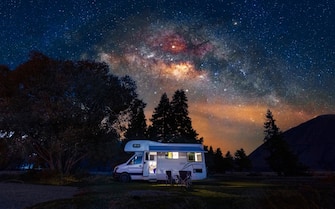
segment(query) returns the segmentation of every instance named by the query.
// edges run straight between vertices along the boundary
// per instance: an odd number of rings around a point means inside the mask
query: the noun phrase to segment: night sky
[[[37,50],[52,58],[77,60],[86,59],[107,62],[115,75],[129,75],[137,82],[139,96],[147,105],[146,109],[147,120],[151,117],[153,109],[158,103],[162,94],[166,92],[170,99],[177,89],[184,89],[188,98],[189,110],[193,125],[200,137],[204,137],[204,144],[222,148],[223,152],[229,151],[234,152],[242,147],[248,154],[263,142],[263,125],[267,108],[272,111],[279,127],[284,131],[318,115],[335,113],[335,4],[333,0],[257,0],[232,1],[186,0],[158,0],[154,1],[136,0],[98,0],[94,1],[80,0],[1,0],[0,5],[0,63],[8,66],[13,69],[27,60],[30,51]]]

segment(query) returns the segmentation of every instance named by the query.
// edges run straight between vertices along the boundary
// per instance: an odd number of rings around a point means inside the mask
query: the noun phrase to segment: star
[[[301,2],[280,0],[275,3],[248,1],[231,2],[211,0],[197,1],[134,1],[130,0],[118,1],[101,0],[65,1],[61,0],[56,4],[46,4],[42,1],[5,1],[0,4],[0,26],[2,30],[0,34],[0,63],[14,69],[26,60],[30,51],[38,50],[53,58],[74,60],[89,59],[108,63],[111,73],[120,76],[129,75],[136,81],[139,97],[147,104],[145,116],[150,117],[162,94],[166,93],[171,97],[176,89],[184,89],[187,93],[191,117],[195,128],[206,144],[233,151],[242,147],[249,153],[262,142],[264,114],[269,107],[276,116],[279,127],[283,130],[292,127],[321,114],[335,113],[335,90],[334,85],[335,27],[331,27],[335,18],[334,5],[331,1],[305,1]]]

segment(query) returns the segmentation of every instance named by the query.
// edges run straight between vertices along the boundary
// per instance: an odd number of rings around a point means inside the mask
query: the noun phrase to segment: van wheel
[[[119,178],[119,181],[125,183],[130,182],[130,175],[127,173],[122,173]]]

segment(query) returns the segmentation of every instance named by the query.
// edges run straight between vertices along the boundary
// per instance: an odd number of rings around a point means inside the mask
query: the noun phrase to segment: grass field
[[[183,187],[166,185],[165,182],[156,183],[142,182],[121,183],[113,181],[110,177],[92,176],[84,181],[76,184],[80,189],[80,193],[71,199],[67,199],[38,204],[29,209],[130,209],[134,208],[139,209],[209,209],[213,208],[218,209],[327,209],[331,209],[335,208],[335,177],[332,176],[319,178],[313,177],[296,177],[292,178],[284,177],[263,177],[233,176],[227,176],[213,177],[202,181],[194,182],[191,187],[187,189]]]

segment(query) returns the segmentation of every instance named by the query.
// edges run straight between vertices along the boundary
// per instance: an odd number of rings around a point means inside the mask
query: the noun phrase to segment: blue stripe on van
[[[198,147],[189,147],[173,146],[149,146],[149,150],[151,151],[166,152],[176,151],[177,152],[204,152],[204,151],[200,146]]]

